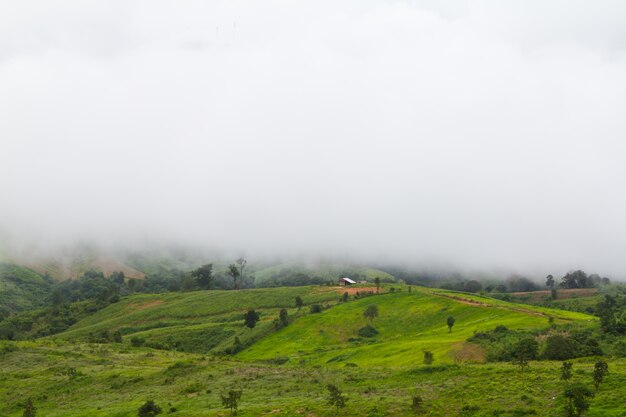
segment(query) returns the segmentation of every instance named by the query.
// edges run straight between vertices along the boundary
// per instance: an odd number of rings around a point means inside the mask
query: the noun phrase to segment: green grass
[[[235,337],[240,337],[244,343],[250,343],[273,329],[273,321],[278,315],[281,308],[288,308],[291,315],[298,315],[295,305],[295,297],[300,296],[305,304],[338,302],[339,294],[331,287],[292,287],[290,288],[256,289],[237,291],[199,291],[187,293],[145,294],[128,297],[104,309],[81,321],[56,337],[68,340],[86,339],[90,333],[96,334],[105,330],[110,332],[119,331],[127,338],[134,336],[144,338],[149,345],[201,353],[220,351],[231,346]],[[261,312],[261,321],[254,330],[243,327],[243,315],[249,307]]]
[[[18,311],[35,308],[43,305],[48,300],[50,289],[50,284],[39,275],[30,269],[17,265],[4,263],[0,263],[0,308],[7,311]]]
[[[227,416],[218,396],[232,388],[243,390],[239,416],[375,417],[412,415],[411,398],[415,393],[424,399],[423,416],[561,416],[563,382],[558,379],[560,362],[533,362],[526,373],[507,363],[480,364],[480,347],[465,342],[473,333],[504,325],[513,330],[537,331],[547,327],[549,316],[558,324],[596,327],[597,319],[584,314],[504,302],[477,295],[419,287],[394,286],[398,291],[391,293],[389,284],[381,294],[339,303],[340,289],[329,287],[300,287],[229,291],[209,291],[129,296],[77,323],[67,332],[33,342],[0,342],[0,417],[21,417],[25,400],[31,396],[40,416],[53,417],[105,416],[124,417],[136,416],[141,403],[153,398],[168,416]],[[626,384],[626,359],[609,359],[610,374],[593,401],[589,416],[625,416],[621,391]],[[376,304],[380,315],[372,321],[379,333],[371,338],[358,338],[357,331],[368,323],[362,315],[367,305]],[[336,384],[348,397],[347,407],[338,412],[327,404],[326,384]],[[574,380],[591,384],[594,358],[575,359]],[[122,331],[124,343],[94,344],[84,343],[90,333]],[[261,312],[262,321],[253,330],[243,327],[243,314],[249,307]],[[250,346],[234,356],[218,354],[237,336]],[[292,323],[278,331],[272,323],[281,308],[288,308]],[[298,313],[293,304],[297,295],[308,305],[318,303],[328,307],[312,315],[306,306]],[[168,350],[131,347],[130,337],[143,337],[148,343],[176,349]],[[434,352],[434,366],[422,365],[424,349]],[[446,317],[457,318],[452,332],[447,332]]]
[[[508,303],[484,297],[418,287],[414,287],[411,293],[405,291],[369,297],[341,304],[319,314],[308,315],[299,319],[291,325],[261,340],[237,355],[242,360],[272,359],[277,357],[290,359],[290,363],[342,366],[350,362],[362,366],[406,367],[421,363],[424,350],[433,351],[437,363],[449,364],[462,359],[481,361],[481,354],[475,346],[469,346],[464,342],[476,332],[490,330],[501,324],[512,330],[535,330],[548,327],[548,316],[554,316],[557,323],[573,322],[583,324],[595,322],[595,318],[583,314]],[[369,323],[363,316],[366,307],[371,304],[378,306],[379,316],[372,323],[380,333],[374,338],[358,338],[358,330]],[[446,320],[449,315],[457,319],[452,332],[448,332]]]
[[[22,415],[24,403],[30,396],[38,408],[38,416],[53,417],[129,417],[137,415],[137,410],[147,399],[154,399],[167,415],[191,417],[229,415],[221,406],[219,394],[233,388],[243,390],[238,416],[309,416],[314,417],[349,416],[403,416],[414,415],[409,409],[412,395],[417,393],[424,399],[424,416],[515,416],[530,415],[550,417],[561,416],[563,382],[558,379],[560,362],[531,362],[529,371],[521,373],[518,368],[508,364],[425,366],[417,365],[400,369],[384,367],[295,367],[221,360],[199,355],[128,347],[123,345],[59,344],[50,342],[13,342],[0,344],[0,362],[2,373],[0,380],[0,415],[4,417],[18,417]],[[624,416],[622,391],[626,383],[626,359],[608,361],[610,373],[592,403],[589,417],[611,417]],[[329,382],[336,385],[348,396],[347,407],[338,413],[326,403],[327,393],[325,387]],[[574,380],[591,385],[594,359],[580,359],[574,363]],[[463,413],[464,408],[478,407],[473,414]],[[176,408],[177,412],[169,413],[170,407]]]

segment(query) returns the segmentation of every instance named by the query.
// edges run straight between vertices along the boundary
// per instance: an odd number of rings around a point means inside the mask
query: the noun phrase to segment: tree
[[[562,279],[560,286],[566,288],[586,288],[591,286],[591,282],[585,272],[581,270],[577,270],[568,272]]]
[[[604,378],[609,372],[608,365],[605,361],[601,360],[595,363],[593,375],[594,385],[596,390],[598,390],[599,386],[602,382]]]
[[[572,362],[563,362],[561,369],[561,374],[560,379],[565,381],[569,380],[572,376],[572,372],[573,364]]]
[[[228,395],[220,394],[222,405],[225,409],[226,408],[230,409],[231,415],[237,415],[238,402],[241,398],[242,392],[241,390],[235,390],[231,389],[228,393]]]
[[[230,264],[229,267],[228,273],[231,277],[233,280],[233,285],[234,289],[239,289],[238,285],[238,279],[240,275],[240,272],[237,265],[235,264]]]
[[[138,416],[141,417],[154,417],[162,412],[161,408],[157,405],[155,403],[153,400],[149,400],[141,406],[138,411]]]
[[[626,311],[626,303],[623,298],[618,298],[607,294],[602,301],[599,302],[596,307],[596,313],[600,318],[600,326],[603,332],[617,335],[626,333],[626,314],[623,312]]]
[[[514,358],[512,362],[520,367],[523,372],[528,366],[528,361],[531,360],[536,359],[538,350],[538,343],[535,339],[531,337],[526,338],[522,339],[515,345],[514,352]]]
[[[295,304],[299,311],[301,309],[303,305],[303,301],[301,297],[300,296],[296,296],[295,299]]]
[[[329,393],[328,404],[336,407],[337,411],[341,408],[344,408],[346,405],[347,398],[344,396],[339,388],[332,384],[328,384],[327,389]]]
[[[138,284],[138,280],[136,279],[129,279],[127,282],[127,284],[132,294],[134,292]]]
[[[381,281],[379,277],[376,277],[374,281],[376,286],[376,291],[378,295],[380,290],[380,285]]]
[[[28,398],[25,405],[24,411],[22,416],[25,417],[35,417],[37,408],[35,407],[31,398]]]
[[[594,393],[589,388],[583,384],[579,383],[566,387],[563,394],[567,401],[566,408],[567,417],[580,417],[589,409],[590,403],[590,399],[594,397]]]
[[[546,345],[543,354],[543,358],[551,360],[565,360],[575,358],[577,355],[577,350],[576,341],[569,337],[559,334],[553,334],[546,339]]]
[[[212,271],[213,267],[213,264],[206,264],[195,270],[190,273],[196,280],[197,285],[201,288],[206,289],[210,289],[212,285],[213,281],[213,275]]]
[[[368,305],[363,314],[363,316],[371,322],[378,316],[378,309],[376,305],[372,304],[371,304],[369,305]]]
[[[424,351],[424,364],[429,365],[431,365],[434,361],[434,356],[432,352],[430,351]]]
[[[116,283],[120,285],[124,284],[125,280],[125,275],[123,271],[119,271],[121,272],[112,272],[109,277],[109,280]]]
[[[557,289],[553,288],[550,290],[550,294],[551,300],[556,300],[558,297]]]
[[[279,316],[279,320],[282,326],[287,326],[289,323],[288,313],[286,309],[285,310],[284,308],[280,310]]]
[[[481,283],[475,280],[471,280],[465,283],[465,291],[469,292],[476,293],[482,290],[482,288],[483,288]]]
[[[447,325],[449,329],[449,333],[451,332],[453,325],[454,327],[455,322],[455,318],[451,316],[449,316],[446,321]]]
[[[553,275],[549,274],[551,275],[547,275],[546,280],[546,286],[549,288],[554,288],[555,282]]]
[[[253,309],[249,309],[244,315],[244,319],[245,325],[246,326],[251,329],[255,327],[260,318],[260,314],[258,313]]]
[[[242,258],[237,259],[236,263],[239,269],[239,274],[240,284],[239,288],[243,287],[244,275],[244,269],[247,263],[247,260],[242,257]]]
[[[64,299],[63,294],[60,288],[55,288],[52,294],[52,305],[56,307],[61,306],[63,303]]]

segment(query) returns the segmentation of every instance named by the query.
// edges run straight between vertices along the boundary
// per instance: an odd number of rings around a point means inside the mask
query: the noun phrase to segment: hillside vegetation
[[[484,356],[479,347],[464,342],[475,333],[490,330],[498,326],[505,326],[512,330],[535,330],[548,327],[548,317],[553,317],[557,323],[577,323],[582,325],[595,321],[594,317],[578,313],[551,310],[508,303],[482,297],[420,287],[413,287],[409,293],[406,288],[401,292],[369,297],[339,305],[320,314],[307,315],[289,326],[263,339],[238,355],[242,359],[271,359],[281,358],[300,363],[344,365],[348,363],[360,366],[412,366],[422,362],[423,352],[427,350],[433,352],[437,363],[447,363],[468,361],[483,362]],[[379,315],[371,323],[378,333],[372,337],[359,337],[359,330],[369,324],[363,314],[368,305],[376,305]],[[446,319],[451,316],[456,320],[451,332],[447,330]]]
[[[274,326],[273,322],[278,316],[281,308],[290,309],[291,314],[298,314],[295,305],[295,298],[300,296],[305,304],[337,302],[340,295],[332,287],[298,287],[267,289],[255,289],[239,291],[197,291],[188,293],[144,294],[127,297],[81,321],[57,337],[72,340],[79,339],[86,340],[100,335],[105,332],[112,333],[118,331],[124,336],[130,336],[142,339],[149,346],[201,353],[218,352],[231,347],[235,337],[239,337],[244,344],[250,343],[271,331]],[[255,309],[262,315],[259,323],[253,330],[243,327],[243,315],[249,309]]]
[[[500,324],[514,330],[546,329],[550,315],[559,323],[576,323],[584,325],[596,319],[584,314],[513,304],[478,296],[420,287],[401,287],[402,291],[392,293],[384,287],[385,294],[338,302],[344,289],[338,287],[310,286],[236,291],[202,291],[153,295],[144,294],[128,297],[82,320],[56,337],[67,340],[92,340],[118,332],[128,340],[133,337],[142,344],[159,348],[201,353],[227,353],[237,337],[245,349],[238,355],[239,359],[338,365],[353,363],[360,365],[406,366],[420,362],[424,350],[432,350],[438,363],[451,363],[455,361],[480,361],[484,359],[479,346],[468,345],[465,341],[476,332],[491,330]],[[359,330],[368,324],[362,313],[371,303],[377,306],[380,315],[371,323],[379,333],[373,337],[359,337]],[[260,312],[261,321],[253,330],[243,326],[243,315],[249,308]],[[287,309],[291,324],[282,329],[275,323],[282,308]],[[334,306],[314,315],[308,311],[311,304]],[[451,333],[446,326],[446,318],[454,315],[456,322]],[[306,305],[301,309],[295,308],[295,299],[298,295]],[[351,288],[353,293],[360,288]]]
[[[345,367],[294,367],[223,360],[192,354],[129,347],[121,344],[61,344],[46,342],[0,342],[0,363],[3,369],[0,384],[0,416],[21,417],[26,399],[31,398],[38,409],[37,416],[54,417],[135,417],[140,406],[151,398],[163,409],[163,415],[194,417],[224,417],[231,414],[221,405],[220,395],[234,389],[243,391],[237,416],[374,417],[422,415],[439,416],[500,416],[504,417],[527,416],[561,417],[564,401],[561,395],[563,382],[559,380],[559,362],[533,362],[526,373],[509,364],[428,366],[417,365],[405,369]],[[619,394],[626,383],[626,359],[610,361],[610,374],[592,401],[589,417],[623,417],[623,399]],[[593,359],[581,359],[574,362],[574,381],[590,382],[593,374]],[[346,407],[338,411],[328,404],[327,384],[337,385],[347,398]],[[418,413],[411,409],[412,399],[416,394],[424,401]]]
[[[28,268],[12,264],[4,263],[0,263],[0,314],[6,314],[10,312],[30,309],[42,306],[49,300],[51,283],[41,276]]]

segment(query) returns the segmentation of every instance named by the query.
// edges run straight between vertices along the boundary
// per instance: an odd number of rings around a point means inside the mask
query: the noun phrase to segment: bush
[[[318,304],[314,304],[310,306],[310,313],[320,313],[322,310],[321,306]]]
[[[367,325],[367,326],[360,328],[358,331],[359,336],[364,337],[373,337],[380,333],[371,325]]]
[[[145,339],[142,338],[137,336],[133,336],[130,340],[133,347],[140,347],[144,345],[145,343]]]
[[[141,406],[138,411],[138,416],[141,417],[154,417],[162,412],[161,408],[157,405],[155,403],[153,400],[149,400]]]

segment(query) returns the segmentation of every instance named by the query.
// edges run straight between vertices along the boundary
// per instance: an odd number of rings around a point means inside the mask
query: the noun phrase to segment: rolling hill
[[[584,324],[596,319],[584,314],[509,303],[479,296],[418,287],[395,287],[402,290],[391,293],[388,286],[385,294],[362,298],[343,303],[339,300],[343,287],[311,286],[234,291],[203,291],[154,295],[138,295],[126,298],[84,319],[56,338],[70,340],[87,340],[95,335],[119,331],[123,336],[141,338],[149,346],[201,353],[222,353],[232,347],[236,336],[246,348],[236,356],[243,360],[287,361],[291,363],[334,364],[356,363],[360,366],[407,366],[421,361],[423,350],[433,351],[438,363],[451,363],[457,360],[482,361],[480,349],[464,343],[474,332],[491,330],[500,324],[514,330],[528,330],[546,328],[549,316],[556,318],[556,323],[572,322]],[[362,313],[371,304],[377,305],[379,316],[372,322],[380,334],[370,338],[359,337],[358,330],[368,324]],[[243,314],[250,307],[261,313],[261,320],[253,330],[243,326]],[[277,331],[275,322],[281,308],[287,309],[292,321],[290,325]],[[310,314],[306,305],[323,304],[330,307],[317,314]],[[452,332],[448,332],[445,321],[448,316],[455,316],[456,322]],[[305,306],[301,311],[295,308],[294,300],[298,295],[303,299]]]
[[[340,301],[345,288],[324,286],[270,288],[238,291],[205,291],[129,296],[78,322],[66,332],[34,341],[0,342],[0,364],[4,373],[0,383],[0,416],[21,417],[26,398],[32,398],[42,415],[53,417],[105,416],[132,417],[146,400],[153,399],[163,408],[163,414],[191,417],[230,415],[221,402],[221,396],[232,389],[241,390],[240,416],[375,417],[415,415],[411,405],[417,395],[423,402],[417,414],[436,416],[562,416],[564,382],[559,380],[559,361],[534,361],[526,372],[509,363],[482,363],[481,348],[465,342],[470,335],[502,324],[513,330],[538,330],[547,328],[549,316],[558,325],[594,327],[597,319],[584,314],[511,303],[470,294],[419,287],[383,285],[381,294]],[[617,394],[626,382],[625,359],[607,358],[611,372],[591,403],[590,417],[622,416],[623,399]],[[596,358],[574,359],[574,381],[590,384]],[[380,332],[372,337],[360,337],[357,331],[367,323],[362,312],[370,305],[376,305],[380,314],[371,323]],[[340,387],[347,399],[347,408],[338,411],[328,404],[328,383]],[[91,336],[118,331],[123,335],[122,343],[89,343]],[[261,312],[261,322],[253,329],[244,328],[242,317],[249,307]],[[287,308],[292,323],[278,329],[274,323],[280,309]],[[244,348],[236,354],[222,355],[231,346],[237,336]],[[431,350],[435,356],[434,366],[423,365],[423,350]],[[450,333],[445,319],[451,315],[457,319]],[[296,296],[303,298],[304,306],[300,311],[293,305]],[[317,304],[323,307],[320,313],[311,313],[309,306]],[[373,289],[359,286],[348,289],[352,293]]]

